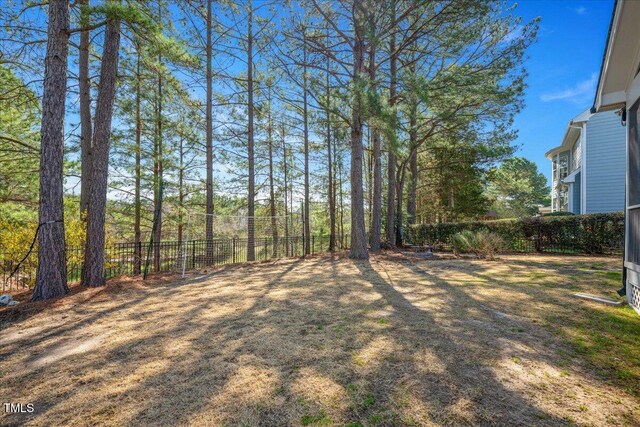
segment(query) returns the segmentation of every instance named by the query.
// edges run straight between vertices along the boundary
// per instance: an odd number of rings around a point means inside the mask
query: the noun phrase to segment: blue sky
[[[526,64],[529,75],[525,100],[526,106],[516,119],[515,128],[519,130],[519,137],[515,142],[520,148],[517,154],[536,162],[541,171],[549,178],[550,174],[550,163],[544,156],[545,152],[561,143],[568,121],[592,105],[613,6],[613,0],[566,1],[562,0],[524,0],[518,3],[517,13],[522,16],[525,22],[537,17],[542,18],[538,41],[529,50],[529,58]]]

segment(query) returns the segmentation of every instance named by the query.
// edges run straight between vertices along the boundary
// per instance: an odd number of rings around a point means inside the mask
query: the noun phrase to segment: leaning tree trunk
[[[42,300],[62,296],[68,292],[66,266],[63,197],[64,124],[68,46],[69,41],[68,34],[69,20],[68,1],[60,0],[51,0],[49,4],[48,17],[48,34],[42,107],[40,165],[38,265],[33,300]]]
[[[87,223],[87,235],[84,262],[82,270],[82,285],[92,287],[103,286],[105,282],[104,260],[105,244],[105,221],[107,194],[108,168],[112,117],[116,85],[120,38],[120,21],[116,19],[106,24],[98,96],[96,105],[93,147],[92,184]]]
[[[89,62],[90,34],[89,30],[84,30],[80,32],[79,56],[78,61],[79,105],[81,132],[81,140],[80,144],[81,154],[80,210],[82,219],[86,221],[86,214],[88,209],[90,193],[91,166],[92,128]],[[89,0],[80,0],[80,25],[84,27],[89,25]]]
[[[356,94],[352,111],[351,137],[351,242],[350,257],[354,259],[368,259],[367,242],[365,224],[363,180],[363,147],[362,143],[363,115],[361,101],[362,94]],[[364,61],[364,28],[356,15],[355,20],[355,38],[353,47],[354,67],[354,80],[356,89],[362,76]]]

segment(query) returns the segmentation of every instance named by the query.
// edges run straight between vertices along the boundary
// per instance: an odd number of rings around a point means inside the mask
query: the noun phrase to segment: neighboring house
[[[604,213],[624,210],[624,184],[625,140],[625,129],[620,124],[620,116],[613,111],[594,114],[587,110],[570,121],[565,132],[561,145],[549,151],[544,155],[552,162],[551,212],[571,212],[577,214]]]
[[[625,240],[624,273],[625,288],[618,292],[622,293],[626,292],[628,303],[640,313],[640,127],[640,1],[630,0],[617,0],[614,5],[614,10],[608,36],[594,103],[593,112],[598,112],[616,110],[621,112],[623,121],[626,125],[626,167]]]
[[[539,215],[542,216],[552,213],[552,208],[549,206],[540,206],[538,212]]]

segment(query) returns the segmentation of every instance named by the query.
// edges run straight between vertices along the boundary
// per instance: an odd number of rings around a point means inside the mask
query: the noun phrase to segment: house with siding
[[[626,181],[625,206],[625,246],[623,275],[624,287],[618,292],[622,295],[626,294],[629,304],[640,313],[640,24],[640,1],[616,0],[604,54],[592,112],[597,113],[615,111],[621,115],[621,124],[625,125],[626,143],[625,157]]]
[[[592,114],[589,109],[570,120],[560,145],[548,151],[545,155],[551,162],[552,171],[551,206],[552,212],[571,212],[577,214],[602,213],[620,211],[624,210],[624,199],[625,189],[624,180],[625,172],[622,166],[625,161],[625,130],[620,124],[620,116],[613,111]]]

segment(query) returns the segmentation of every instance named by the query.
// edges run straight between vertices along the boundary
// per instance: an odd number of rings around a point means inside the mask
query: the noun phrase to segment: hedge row
[[[407,242],[416,245],[430,245],[443,249],[450,249],[452,235],[465,230],[475,231],[486,230],[496,233],[502,237],[508,250],[516,252],[555,252],[601,254],[615,254],[622,253],[624,241],[624,216],[622,212],[616,213],[526,218],[501,220],[432,224],[421,224],[410,227],[407,231]]]

